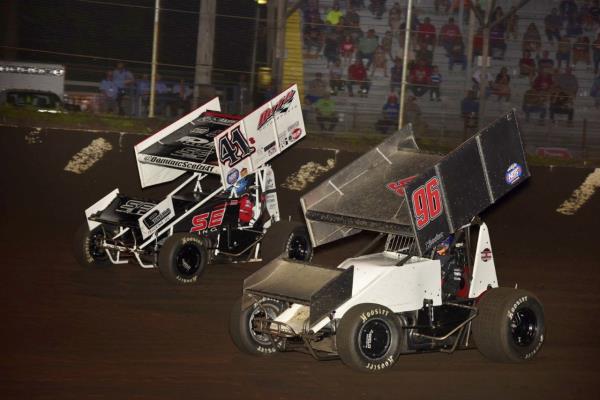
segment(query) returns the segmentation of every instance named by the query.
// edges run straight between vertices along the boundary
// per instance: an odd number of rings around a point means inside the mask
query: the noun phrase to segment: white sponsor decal
[[[592,173],[588,175],[585,181],[572,193],[571,197],[564,202],[557,208],[556,212],[566,215],[573,215],[591,198],[594,193],[600,186],[600,168],[596,168]]]
[[[82,149],[76,154],[72,158],[65,167],[64,170],[70,172],[77,174],[83,174],[104,156],[108,151],[112,150],[112,146],[109,142],[102,138],[97,138],[91,142],[88,146]]]

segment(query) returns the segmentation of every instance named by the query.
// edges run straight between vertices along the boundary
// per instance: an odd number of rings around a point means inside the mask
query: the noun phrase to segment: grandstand
[[[600,118],[594,105],[594,98],[590,97],[590,89],[594,80],[593,62],[591,67],[579,62],[573,69],[579,84],[579,89],[574,100],[575,115],[573,123],[567,123],[566,115],[557,115],[555,123],[550,122],[547,114],[544,124],[533,119],[527,124],[521,111],[524,93],[531,87],[528,77],[520,76],[519,61],[522,56],[522,43],[523,35],[531,21],[537,25],[542,41],[541,51],[548,50],[554,60],[556,45],[549,42],[544,31],[544,19],[553,7],[559,7],[559,1],[532,0],[518,12],[517,38],[506,38],[507,48],[503,59],[492,59],[489,71],[494,77],[505,66],[510,74],[511,97],[509,101],[498,101],[494,95],[487,99],[484,121],[491,120],[513,108],[518,109],[528,151],[534,152],[541,147],[555,147],[566,148],[572,157],[581,157],[584,152],[600,153],[600,129],[594,127]],[[419,134],[455,143],[463,138],[463,120],[461,116],[460,104],[467,90],[472,88],[471,77],[456,64],[453,71],[449,71],[445,49],[438,45],[434,51],[432,64],[438,66],[443,77],[441,88],[441,102],[431,101],[428,94],[418,98],[417,103],[422,113],[417,124]],[[333,96],[340,118],[336,132],[355,132],[376,134],[375,125],[381,114],[381,110],[390,92],[390,78],[376,75],[371,78],[371,85],[368,97],[349,97],[345,91]],[[465,21],[459,21],[458,14],[435,13],[434,0],[414,0],[415,8],[420,22],[429,17],[438,34],[451,15],[459,25],[466,45],[468,26]],[[368,8],[356,9],[360,17],[360,27],[363,32],[373,28],[380,40],[390,28],[388,24],[389,12],[395,1],[388,0],[381,19],[376,18]],[[322,55],[318,57],[304,57],[304,88],[308,88],[316,73],[321,72],[324,78],[328,77],[327,59]],[[318,4],[320,16],[324,21],[335,0],[321,0],[312,4]],[[306,104],[307,121],[313,130],[318,130],[312,107]],[[392,54],[402,57],[402,46],[398,39],[393,39]],[[510,9],[513,1],[499,0],[495,4],[503,8],[505,13]],[[593,30],[582,32],[593,42],[596,38],[597,24]],[[350,1],[335,1],[340,4],[342,12],[346,11]],[[402,20],[406,13],[406,1],[399,1],[402,8]],[[388,74],[394,61],[388,60]],[[348,64],[342,63],[343,71],[347,70]],[[412,51],[408,59],[415,59]],[[364,0],[365,5],[369,5],[369,0]],[[407,95],[413,94],[407,89]]]

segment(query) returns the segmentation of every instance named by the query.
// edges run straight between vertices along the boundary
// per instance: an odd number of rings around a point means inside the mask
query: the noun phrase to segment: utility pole
[[[159,27],[160,5],[160,0],[155,0],[154,24],[153,39],[152,54],[151,73],[150,92],[149,105],[149,111],[148,116],[152,119],[155,115],[155,101],[156,79],[158,48]]]
[[[212,87],[212,79],[213,55],[215,36],[216,0],[200,0],[199,24],[198,29],[195,72],[194,83],[194,98],[193,104],[195,109],[202,102],[214,96],[215,91]]]
[[[407,81],[408,59],[410,40],[412,20],[412,12],[413,0],[408,0],[408,7],[406,21],[405,39],[403,57],[402,76],[402,80],[400,98],[400,108],[398,125],[398,129],[402,129],[404,122],[405,105],[406,89]]]
[[[275,77],[275,88],[279,91],[283,90],[282,86],[283,80],[283,70],[285,55],[285,29],[287,18],[287,12],[286,8],[287,4],[287,0],[277,0],[277,9],[275,51],[273,55],[272,71]]]

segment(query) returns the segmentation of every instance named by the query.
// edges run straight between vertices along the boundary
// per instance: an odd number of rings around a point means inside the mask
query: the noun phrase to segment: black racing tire
[[[232,307],[230,315],[229,328],[230,337],[238,349],[247,354],[259,356],[267,356],[276,353],[283,342],[273,341],[269,335],[259,333],[252,330],[252,321],[255,316],[264,316],[265,310],[270,318],[274,318],[285,310],[285,304],[276,300],[265,299],[243,310],[241,308],[241,298],[239,298]]]
[[[261,255],[264,262],[267,263],[280,256],[290,259],[303,262],[310,262],[314,254],[312,244],[306,226],[298,222],[292,221],[279,221],[268,229],[261,242]]]
[[[337,351],[344,364],[356,370],[363,372],[380,372],[391,368],[398,358],[402,349],[402,324],[399,318],[389,309],[383,305],[365,303],[354,306],[344,314],[338,326],[336,335]]]
[[[478,303],[478,316],[473,320],[472,327],[474,340],[479,351],[488,359],[499,362],[522,362],[532,359],[540,350],[544,342],[545,328],[544,310],[542,305],[535,295],[524,290],[508,288],[494,288],[485,292]]]
[[[103,248],[100,248],[100,243],[104,238],[105,234],[101,227],[98,227],[90,231],[87,221],[77,229],[74,237],[73,246],[73,253],[75,258],[80,265],[86,268],[99,267],[105,267],[112,264],[106,252]]]
[[[184,285],[197,283],[205,268],[208,259],[208,255],[204,241],[197,235],[185,233],[177,233],[167,238],[160,250],[158,261],[158,267],[163,277],[171,283],[179,285]]]

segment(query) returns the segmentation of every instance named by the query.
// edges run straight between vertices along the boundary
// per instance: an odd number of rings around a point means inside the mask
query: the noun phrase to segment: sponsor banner
[[[240,172],[236,179],[241,179],[247,174],[251,174],[285,149],[305,136],[306,132],[302,116],[301,103],[297,87],[294,85],[251,113],[239,122],[215,137],[214,142],[222,177],[222,181],[225,188],[236,183],[232,180],[237,174],[231,170],[236,169]]]
[[[138,154],[138,160],[140,163],[149,164],[190,171],[210,173],[218,173],[218,167],[191,161],[180,160],[152,155]]]
[[[143,239],[147,238],[170,221],[175,215],[172,199],[170,196],[165,199],[156,205],[142,216],[139,220],[139,224]]]
[[[568,159],[572,159],[573,157],[571,153],[567,148],[557,147],[538,147],[536,150],[536,155],[541,156],[539,157],[553,158]]]

